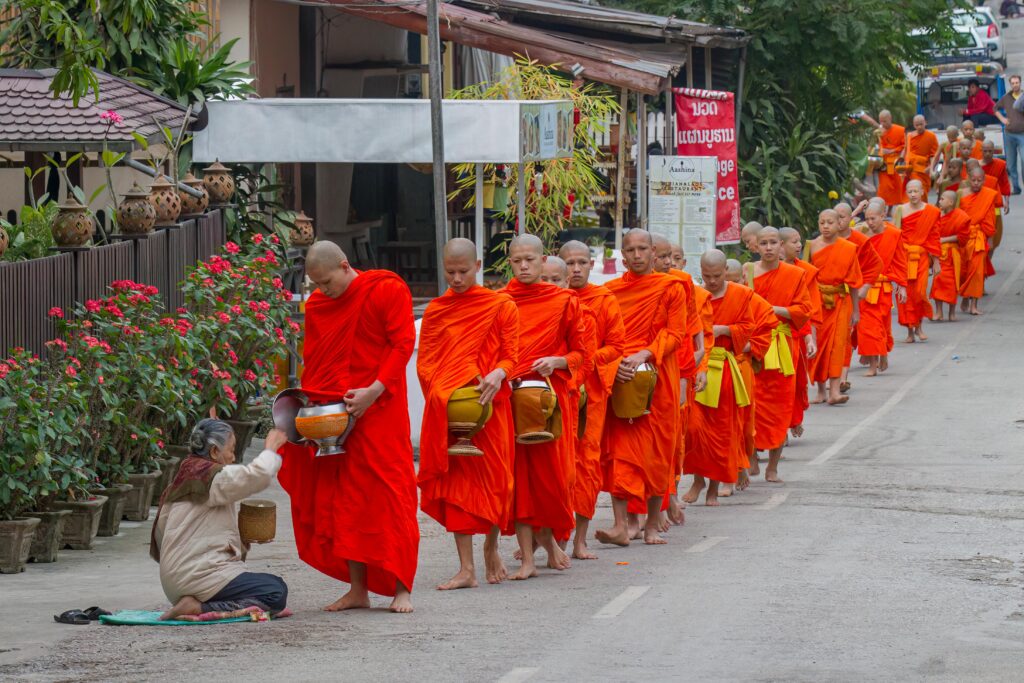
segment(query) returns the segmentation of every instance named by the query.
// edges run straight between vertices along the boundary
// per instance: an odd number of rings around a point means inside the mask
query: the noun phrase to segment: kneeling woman
[[[193,429],[189,445],[191,453],[182,463],[174,480],[163,495],[153,528],[150,554],[159,563],[162,587],[173,607],[160,617],[165,620],[213,612],[230,612],[254,606],[275,614],[286,607],[287,586],[281,578],[271,574],[246,572],[244,561],[249,546],[241,541],[237,523],[236,503],[266,488],[281,467],[281,457],[275,452],[287,441],[284,432],[272,430],[266,440],[265,449],[248,465],[233,465],[236,438],[231,425],[219,420],[205,418]]]

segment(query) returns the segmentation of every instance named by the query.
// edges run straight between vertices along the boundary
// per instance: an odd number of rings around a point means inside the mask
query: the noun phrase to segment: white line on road
[[[774,494],[763,504],[756,506],[756,509],[763,510],[770,510],[782,504],[787,499],[790,494],[790,491],[787,491]]]
[[[820,465],[825,463],[835,455],[839,453],[865,429],[873,424],[881,417],[888,414],[900,401],[943,361],[948,359],[957,346],[970,334],[981,321],[981,317],[976,317],[973,322],[965,326],[956,336],[951,343],[943,347],[931,360],[928,364],[905,381],[902,386],[874,411],[839,437],[832,445],[807,464]],[[994,298],[988,312],[990,313],[1024,271],[1024,260],[1022,260],[1011,275],[1003,284]],[[966,316],[961,312],[961,317]]]
[[[713,537],[708,537],[701,541],[686,549],[686,553],[701,553],[710,549],[729,537],[725,537],[711,536]]]
[[[497,683],[522,683],[528,680],[539,671],[539,668],[522,667],[520,668],[514,668],[499,679],[498,679]]]
[[[596,613],[591,618],[598,619],[610,619],[619,615],[634,602],[650,590],[651,586],[630,586],[624,590],[621,594],[612,600]]]

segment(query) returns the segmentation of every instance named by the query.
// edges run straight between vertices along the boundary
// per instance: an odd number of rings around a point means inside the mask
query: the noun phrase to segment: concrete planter
[[[120,484],[109,488],[93,489],[88,492],[93,495],[104,496],[108,499],[101,513],[97,536],[102,537],[117,536],[124,511],[127,493],[133,488],[130,484]]]
[[[23,572],[28,559],[35,530],[40,522],[35,518],[16,518],[12,520],[0,520],[0,573],[8,574]]]
[[[235,463],[242,463],[244,455],[252,440],[256,430],[258,423],[254,421],[225,420],[234,430],[236,438]]]
[[[146,521],[149,517],[155,490],[162,477],[162,470],[155,471],[143,474],[129,474],[129,482],[133,487],[125,497],[123,517],[131,521]]]
[[[95,496],[89,500],[77,501],[59,501],[52,504],[53,510],[70,510],[71,514],[66,521],[63,530],[63,546],[76,550],[88,550],[92,548],[93,541],[97,535],[102,512],[107,501],[107,496]]]
[[[58,553],[63,544],[64,529],[68,520],[72,513],[69,509],[40,512],[30,512],[26,514],[39,519],[40,523],[36,528],[29,556],[29,561],[37,563],[48,563],[57,561]]]
[[[153,497],[153,505],[159,505],[162,494],[173,481],[177,473],[181,458],[170,454],[165,458],[158,458],[157,461],[161,471],[161,476],[154,490]]]

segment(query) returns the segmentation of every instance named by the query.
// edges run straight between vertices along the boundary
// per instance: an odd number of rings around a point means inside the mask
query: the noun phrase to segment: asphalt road
[[[57,564],[32,566],[24,575],[0,577],[0,679],[19,681],[169,681],[204,677],[224,680],[539,681],[595,680],[882,681],[1020,681],[1024,664],[1024,367],[1020,341],[1024,314],[1024,203],[1015,198],[982,317],[926,326],[929,342],[896,348],[889,373],[870,379],[853,370],[852,402],[843,407],[814,407],[807,418],[808,433],[786,450],[780,486],[759,481],[718,508],[690,506],[685,527],[671,530],[666,547],[597,548],[600,559],[524,582],[440,594],[431,588],[454,571],[454,546],[437,525],[425,517],[413,616],[391,615],[380,598],[372,611],[327,615],[316,609],[339,596],[342,587],[305,566],[296,558],[288,523],[281,521],[277,542],[253,550],[251,570],[281,572],[289,582],[294,617],[269,624],[148,629],[56,626],[49,615],[72,607],[155,608],[163,602],[155,567],[146,554],[149,524],[126,524],[120,537],[102,540],[93,552],[65,552]],[[1024,24],[1011,27],[1011,68],[1022,63]],[[281,520],[287,520],[287,497],[275,486]],[[512,541],[505,539],[501,550],[511,565]],[[611,518],[605,499],[598,520]]]

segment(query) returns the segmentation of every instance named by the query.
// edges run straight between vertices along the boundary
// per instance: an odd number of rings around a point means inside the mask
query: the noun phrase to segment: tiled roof
[[[159,125],[177,130],[185,113],[185,108],[130,82],[103,72],[95,72],[100,85],[98,102],[91,92],[81,99],[76,108],[68,95],[54,99],[49,89],[55,69],[32,70],[0,69],[0,149],[15,150],[59,150],[67,148],[96,148],[103,140],[108,125],[99,116],[110,109],[124,118],[122,123],[113,125],[107,135],[108,146],[113,149],[126,149],[136,145],[131,132],[137,132],[152,142],[161,138]]]

